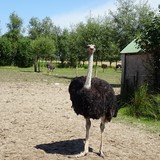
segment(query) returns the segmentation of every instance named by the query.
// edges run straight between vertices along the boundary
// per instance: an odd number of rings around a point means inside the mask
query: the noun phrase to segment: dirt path
[[[30,83],[14,83],[4,82],[0,84],[0,156],[0,160],[59,160],[76,159],[74,158],[68,158],[68,155],[76,154],[82,151],[83,147],[83,140],[85,133],[85,122],[82,116],[77,116],[71,108],[67,87],[62,84]],[[106,160],[160,160],[160,136],[157,134],[152,134],[136,128],[119,123],[112,122],[106,125],[104,141],[104,151],[106,155]],[[85,157],[79,159],[84,160],[95,160],[102,159],[96,154],[99,149],[100,134],[99,125],[99,121],[92,121],[92,124],[90,138],[90,153]]]

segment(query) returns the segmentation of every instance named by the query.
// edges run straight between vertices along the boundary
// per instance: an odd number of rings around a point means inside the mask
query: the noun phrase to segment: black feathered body
[[[76,113],[82,115],[86,118],[98,119],[103,116],[107,117],[106,118],[106,120],[110,121],[113,116],[116,116],[117,112],[117,107],[115,94],[113,89],[109,83],[105,81],[98,78],[92,78],[91,83],[91,88],[89,89],[84,88],[85,80],[86,82],[86,77],[82,76],[83,77],[77,77],[72,80],[69,86],[70,99],[71,99],[73,108]]]

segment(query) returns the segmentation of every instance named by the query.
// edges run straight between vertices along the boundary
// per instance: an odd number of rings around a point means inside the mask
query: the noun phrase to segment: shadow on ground
[[[53,76],[59,78],[72,80],[74,78],[72,77],[65,76],[61,76],[55,75],[57,76]]]
[[[110,84],[111,86],[116,88],[117,86],[117,88],[121,87],[121,84]]]
[[[73,140],[69,140],[54,142],[46,144],[40,144],[35,146],[36,149],[40,149],[45,151],[46,153],[55,154],[68,155],[72,155],[77,154],[83,151],[84,145],[84,140],[82,139],[77,139]],[[91,153],[93,149],[91,148],[89,148],[89,150]]]

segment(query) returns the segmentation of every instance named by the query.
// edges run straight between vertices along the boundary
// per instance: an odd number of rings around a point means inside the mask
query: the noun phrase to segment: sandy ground
[[[58,160],[77,159],[75,158],[70,158],[67,156],[79,153],[83,150],[83,139],[85,135],[85,122],[82,116],[77,116],[72,109],[67,88],[64,84],[31,83],[27,82],[2,82],[0,85],[0,160]],[[106,156],[104,159],[111,160],[160,160],[160,138],[159,134],[152,134],[134,127],[117,122],[112,122],[106,125],[104,141],[104,152]],[[93,120],[90,135],[90,153],[86,156],[82,158],[76,158],[82,160],[94,160],[103,159],[97,155],[99,149],[100,137],[99,121]]]

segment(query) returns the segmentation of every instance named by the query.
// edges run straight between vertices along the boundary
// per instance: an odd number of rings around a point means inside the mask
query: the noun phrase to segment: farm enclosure
[[[69,101],[68,87],[68,83],[59,83],[49,82],[40,75],[41,79],[33,82],[26,78],[30,74],[35,74],[25,72],[26,76],[23,81],[21,76],[17,81],[8,79],[9,75],[5,74],[0,77],[0,115],[1,119],[0,124],[0,159],[5,160],[48,160],[55,159],[66,160],[75,158],[69,158],[66,156],[81,152],[83,149],[83,139],[85,136],[84,118],[76,115],[72,109],[70,99]],[[104,141],[104,150],[107,160],[126,160],[136,160],[134,159],[143,160],[160,160],[160,138],[159,134],[153,134],[132,126],[126,125],[114,120],[106,126]],[[92,121],[90,141],[90,152],[87,156],[79,159],[86,160],[92,159],[93,160],[102,159],[97,154],[99,147],[100,132],[99,125],[99,121]],[[10,78],[14,75],[10,74]]]

